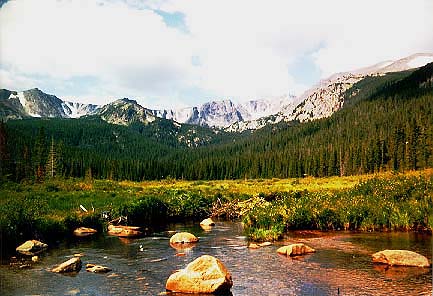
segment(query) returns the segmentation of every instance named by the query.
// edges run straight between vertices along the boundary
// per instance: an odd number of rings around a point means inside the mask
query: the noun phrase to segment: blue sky
[[[363,67],[385,60],[400,58],[418,52],[433,52],[432,19],[433,1],[423,0],[406,1],[402,0],[365,1],[315,0],[295,1],[273,0],[268,1],[242,0],[73,0],[17,0],[8,2],[0,7],[0,88],[23,90],[36,87],[59,97],[76,101],[103,104],[122,97],[133,98],[147,107],[177,107],[195,105],[211,100],[230,99],[237,101],[252,99],[278,97],[285,94],[300,94],[319,80],[334,73]]]

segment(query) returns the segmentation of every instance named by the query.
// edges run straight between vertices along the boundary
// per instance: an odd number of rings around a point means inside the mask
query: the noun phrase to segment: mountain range
[[[306,94],[306,99],[296,98],[295,102],[276,114],[259,118],[258,123],[269,122],[253,132],[234,133],[195,124],[181,123],[156,116],[154,111],[142,107],[134,100],[122,99],[95,109],[92,114],[75,119],[54,116],[72,116],[66,113],[61,102],[53,96],[45,95],[45,105],[51,117],[37,118],[28,116],[28,109],[32,102],[30,92],[22,106],[19,93],[4,90],[0,92],[3,113],[19,110],[25,120],[0,121],[0,163],[5,176],[12,180],[36,180],[42,177],[52,154],[56,156],[57,176],[83,178],[90,170],[93,178],[122,180],[185,179],[195,180],[261,178],[280,178],[312,176],[340,176],[391,171],[395,172],[420,169],[433,167],[433,62],[419,68],[383,74],[373,69],[366,72],[372,73],[350,86],[351,82],[366,74],[361,73],[339,74]],[[328,111],[323,105],[325,98],[334,103]],[[399,62],[391,66],[406,69],[405,63]],[[284,116],[296,118],[286,123]],[[41,116],[33,105],[32,113]],[[59,108],[53,108],[50,104],[57,104]],[[388,67],[382,63],[378,68]]]
[[[147,124],[153,122],[158,118],[169,120],[179,123],[222,129],[229,132],[241,132],[247,130],[256,130],[272,124],[295,121],[303,122],[328,117],[344,106],[344,94],[356,83],[368,76],[380,76],[386,73],[402,71],[419,67],[433,61],[433,54],[425,53],[419,53],[394,61],[386,61],[361,69],[335,74],[328,78],[321,81],[298,97],[287,95],[271,98],[252,100],[246,102],[236,103],[228,99],[211,101],[198,106],[179,109],[171,109],[155,110],[143,107],[134,100],[125,98],[107,104],[102,106],[65,101],[54,95],[47,94],[37,88],[19,92],[4,89],[0,89],[0,118],[6,120],[32,117],[55,118],[77,118],[85,116],[97,116],[111,124],[128,125],[137,122]],[[359,91],[354,88],[353,93]]]

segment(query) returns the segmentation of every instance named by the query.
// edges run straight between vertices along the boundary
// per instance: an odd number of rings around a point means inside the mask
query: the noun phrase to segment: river
[[[208,254],[219,258],[231,273],[234,284],[231,290],[233,295],[339,295],[409,295],[432,295],[432,270],[428,268],[412,268],[392,267],[387,269],[380,265],[374,265],[371,261],[371,253],[385,249],[406,249],[418,252],[432,260],[432,236],[418,233],[367,233],[299,231],[289,233],[281,242],[255,250],[247,248],[248,242],[243,233],[242,224],[237,222],[217,222],[216,226],[209,231],[204,231],[196,224],[180,224],[170,225],[167,230],[148,237],[127,240],[101,234],[95,237],[79,238],[64,242],[42,254],[39,262],[26,269],[11,267],[5,261],[0,267],[0,295],[163,295],[165,291],[165,283],[170,274],[175,270],[183,268],[200,255]],[[106,274],[95,274],[86,272],[84,268],[76,275],[53,274],[48,269],[66,260],[76,253],[83,253],[83,264],[89,263],[102,264],[114,270]],[[169,246],[170,231],[188,231],[197,235],[200,240],[192,249],[176,250]],[[303,242],[315,248],[317,252],[303,257],[289,258],[276,254],[276,249],[285,243]]]

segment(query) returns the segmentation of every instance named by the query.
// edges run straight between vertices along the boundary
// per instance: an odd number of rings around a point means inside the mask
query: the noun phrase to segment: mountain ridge
[[[420,67],[429,62],[433,61],[433,54],[427,53],[418,53],[407,57],[393,61],[384,61],[371,66],[349,71],[334,74],[318,83],[297,97],[286,95],[278,97],[260,99],[237,103],[229,99],[217,100],[210,101],[197,106],[175,109],[150,109],[142,106],[132,99],[120,99],[102,106],[64,101],[54,95],[49,95],[36,88],[20,92],[7,90],[1,90],[0,97],[0,118],[7,119],[20,119],[28,117],[39,117],[78,118],[83,116],[96,115],[111,123],[127,125],[137,121],[146,124],[158,118],[170,120],[183,124],[190,124],[219,129],[231,132],[242,132],[246,130],[257,130],[265,126],[283,122],[298,121],[303,122],[328,117],[343,107],[344,103],[344,93],[357,82],[368,76],[383,75],[389,72],[396,72]]]
[[[270,178],[342,176],[381,172],[385,171],[394,172],[431,168],[433,163],[433,126],[433,62],[419,69],[365,77],[344,93],[344,106],[330,117],[306,122],[293,121],[286,123],[282,121],[251,133],[234,134],[195,125],[179,125],[173,121],[158,118],[147,124],[136,122],[129,125],[109,124],[98,116],[90,116],[78,119],[61,119],[53,118],[41,120],[37,118],[0,123],[7,138],[7,152],[4,156],[11,179],[36,178],[38,164],[46,162],[50,147],[50,141],[54,141],[59,155],[59,177],[84,177],[90,168],[94,178],[123,180],[180,179],[202,180],[225,179]],[[136,105],[135,101],[125,99],[118,103]]]
[[[433,62],[433,54],[429,53],[417,53],[407,57],[399,59],[395,61],[386,61],[378,63],[374,65],[350,71],[338,73],[332,75],[326,79],[324,79],[298,97],[299,104],[290,110],[283,110],[272,116],[258,119],[260,120],[245,122],[239,122],[225,129],[231,132],[241,132],[247,130],[254,130],[262,128],[266,125],[282,122],[298,121],[303,122],[329,117],[344,106],[344,93],[356,83],[368,76],[381,76],[387,73],[398,72],[421,67],[429,62]]]

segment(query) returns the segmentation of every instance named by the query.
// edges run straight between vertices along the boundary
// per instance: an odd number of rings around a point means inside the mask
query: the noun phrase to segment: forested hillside
[[[362,174],[386,170],[405,171],[433,166],[433,64],[429,64],[413,72],[409,71],[365,78],[346,92],[344,108],[328,118],[306,123],[294,122],[268,126],[253,133],[235,134],[216,133],[206,129],[197,129],[193,132],[187,128],[181,131],[167,121],[146,125],[135,124],[129,127],[112,125],[92,117],[80,119],[28,119],[3,123],[0,128],[1,175],[12,180],[33,179],[41,180],[51,176],[104,178],[137,180],[166,178],[205,179],[273,178]],[[201,144],[189,148],[188,141],[178,142],[183,137]]]

